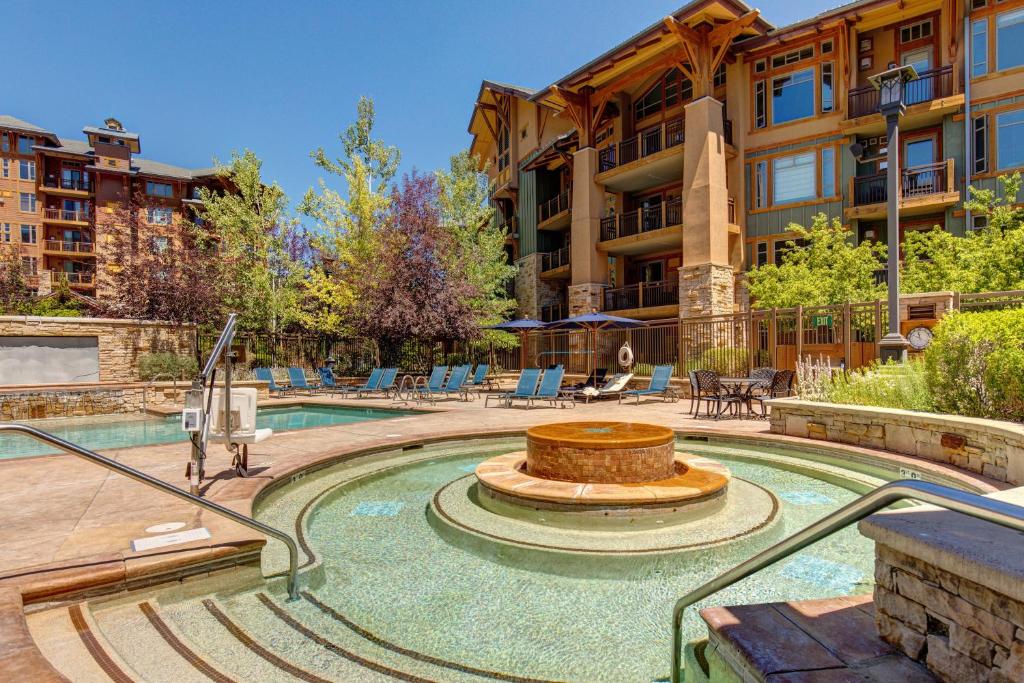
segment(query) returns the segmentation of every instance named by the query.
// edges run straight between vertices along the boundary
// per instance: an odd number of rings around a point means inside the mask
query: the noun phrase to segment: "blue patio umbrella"
[[[537,329],[542,329],[548,326],[546,322],[528,318],[507,321],[489,326],[485,329],[495,329],[519,333],[520,337],[521,359],[521,368],[526,368],[527,352],[527,337],[530,332]]]
[[[585,329],[590,331],[592,338],[592,362],[590,370],[591,374],[596,371],[597,355],[597,334],[598,330],[619,329],[625,329],[645,326],[648,323],[644,321],[605,314],[595,310],[591,312],[569,317],[561,320],[550,323],[547,327],[551,329]]]

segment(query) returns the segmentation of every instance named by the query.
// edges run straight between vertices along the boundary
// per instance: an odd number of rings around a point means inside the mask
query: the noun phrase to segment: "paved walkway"
[[[8,485],[0,503],[0,585],[51,581],[101,580],[103,576],[134,578],[186,562],[214,558],[247,549],[258,549],[263,540],[249,530],[77,458],[69,455],[0,460],[0,475]],[[239,480],[229,471],[230,456],[218,445],[211,446],[206,497],[248,515],[255,495],[271,480],[308,465],[358,450],[469,434],[482,436],[521,431],[534,424],[597,419],[646,421],[679,430],[696,429],[749,434],[767,432],[767,422],[749,420],[695,420],[686,413],[690,402],[666,403],[652,401],[640,405],[603,401],[571,408],[485,408],[482,399],[470,402],[449,401],[418,415],[274,434],[273,438],[250,449],[251,478]],[[112,458],[184,489],[189,485],[184,475],[189,452],[185,443],[105,451]],[[188,528],[205,525],[211,532],[211,540],[145,553],[132,553],[129,541],[148,536],[146,528],[168,522],[185,522]],[[370,399],[346,401],[316,397],[270,401],[266,406],[294,403],[348,404],[363,407],[396,407],[391,400]],[[45,585],[39,588],[40,596],[51,590]]]

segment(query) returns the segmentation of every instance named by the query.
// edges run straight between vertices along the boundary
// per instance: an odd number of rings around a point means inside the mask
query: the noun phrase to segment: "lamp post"
[[[899,286],[899,203],[901,178],[899,159],[899,120],[906,110],[903,99],[905,83],[917,78],[916,70],[911,66],[898,66],[870,77],[869,82],[879,91],[880,111],[886,120],[887,134],[887,238],[888,248],[887,271],[888,303],[888,333],[879,341],[880,359],[883,363],[889,361],[902,362],[906,361],[909,343],[900,331]]]

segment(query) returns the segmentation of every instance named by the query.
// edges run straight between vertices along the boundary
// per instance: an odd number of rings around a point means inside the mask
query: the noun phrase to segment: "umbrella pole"
[[[525,370],[527,366],[527,347],[529,331],[523,331],[521,335],[521,343],[520,356],[521,366],[520,370]]]

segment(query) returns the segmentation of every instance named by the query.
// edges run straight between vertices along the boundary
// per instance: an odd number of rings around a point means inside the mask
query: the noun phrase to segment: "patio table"
[[[746,406],[748,415],[749,416],[753,415],[752,411],[751,400],[752,394],[755,389],[761,387],[766,387],[770,385],[770,380],[762,378],[746,377],[719,377],[720,384],[728,391],[741,399],[741,404]],[[738,416],[742,418],[742,414]]]

